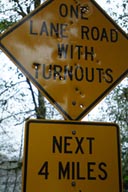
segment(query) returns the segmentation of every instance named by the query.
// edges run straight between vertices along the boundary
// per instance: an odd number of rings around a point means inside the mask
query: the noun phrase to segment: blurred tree
[[[7,136],[5,139],[11,142],[14,136],[8,135],[8,128],[10,124],[14,130],[16,125],[17,126],[21,124],[27,119],[31,117],[40,118],[46,118],[46,113],[48,110],[48,118],[55,117],[55,113],[59,114],[57,112],[51,105],[46,111],[46,101],[42,95],[36,89],[31,83],[18,69],[7,62],[2,60],[1,63],[2,71],[7,70],[6,73],[13,76],[5,78],[3,75],[0,80],[0,140],[4,140],[0,145],[0,150],[4,152],[8,145],[5,145],[5,141],[3,135]],[[109,121],[118,123],[120,127],[121,133],[122,154],[122,158],[123,176],[126,180],[127,176],[127,172],[128,152],[128,115],[127,111],[128,107],[128,92],[127,85],[123,86],[119,85],[106,99],[107,108],[102,110],[102,119],[108,119]],[[44,1],[40,0],[0,0],[0,33],[4,32],[7,28],[11,26],[22,18],[24,17],[37,7]],[[117,1],[115,0],[105,0],[104,7],[106,11],[121,27],[128,34],[128,0]],[[9,144],[7,150],[8,152],[13,151],[13,152],[17,151],[17,147],[14,148],[13,144]],[[23,144],[21,140],[21,148]],[[18,111],[16,110],[18,105]],[[13,126],[11,125],[13,121]],[[2,55],[1,51],[0,55]]]
[[[9,0],[8,2],[3,0],[1,0],[0,13],[2,15],[0,21],[0,31],[2,32],[15,23],[20,19],[24,17],[31,12],[31,11],[39,6],[41,2],[41,0]],[[38,104],[35,96],[34,91],[30,81],[28,80],[30,79],[26,79],[27,84],[28,83],[30,91],[31,91],[31,97],[32,95],[33,102],[35,106],[35,114],[38,119],[39,117],[45,119],[46,113],[44,98],[38,91]],[[25,76],[18,70],[16,71],[18,72],[17,75],[20,76]]]
[[[12,132],[12,129],[8,129],[8,127],[4,126],[10,123],[11,127],[17,127],[18,131],[18,125],[22,125],[27,119],[32,118],[40,118],[45,119],[47,118],[52,119],[56,113],[56,118],[62,118],[62,117],[53,106],[50,105],[50,104],[35,87],[21,72],[15,65],[10,62],[8,58],[0,51],[1,64],[0,95],[0,129],[1,135],[7,136],[8,131]],[[0,33],[2,33],[14,24],[27,15],[33,10],[37,8],[44,0],[11,0],[3,1],[5,0],[0,0]],[[5,149],[5,140],[3,139],[3,145],[1,142],[0,147],[1,149]],[[13,148],[11,143],[7,148],[9,147],[8,151]],[[13,141],[9,139],[10,142]],[[2,150],[5,151],[7,150]]]
[[[122,171],[124,182],[124,187],[128,186],[128,180],[126,179],[128,175],[128,78],[126,77],[125,81],[114,89],[106,98],[105,100],[106,104],[106,108],[105,110],[103,106],[101,113],[102,113],[102,117],[101,119],[107,120],[111,122],[114,122],[118,124],[120,128],[121,139],[122,163]],[[128,0],[116,1],[118,0],[106,0],[106,4],[103,5],[105,10],[115,21],[125,32],[127,35],[128,33]]]
[[[120,130],[121,146],[121,150],[122,170],[122,174],[124,182],[124,187],[128,186],[127,183],[128,182],[126,178],[127,178],[128,170],[128,80],[127,78],[123,81],[123,83],[118,86],[106,97],[104,101],[104,105],[101,108],[100,114],[102,114],[101,117],[98,118],[99,121],[106,121],[113,122],[119,125]]]
[[[127,33],[128,33],[128,1],[126,0],[107,0],[103,1],[102,2],[100,1],[102,0],[98,0],[96,1],[100,3],[99,4],[101,3],[103,9],[104,7],[104,9],[111,18],[113,18],[114,21]]]

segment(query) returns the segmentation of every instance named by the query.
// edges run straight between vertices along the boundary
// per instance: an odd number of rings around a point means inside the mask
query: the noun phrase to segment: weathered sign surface
[[[128,62],[127,58],[128,42],[128,37],[106,14],[93,0],[64,0],[63,2],[59,0],[48,0],[22,20],[0,36],[0,47],[21,70],[49,100],[50,102],[54,104],[61,113],[68,119],[79,120],[86,114],[124,78],[128,71]]]

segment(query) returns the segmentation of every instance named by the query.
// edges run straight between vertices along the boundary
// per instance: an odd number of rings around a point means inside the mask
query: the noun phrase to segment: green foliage
[[[0,21],[0,33],[1,33],[7,29],[7,28],[11,26],[16,22],[5,20],[7,19],[2,19],[4,20]]]
[[[124,182],[124,187],[126,186],[126,182],[124,178],[126,178],[128,175],[128,77],[127,77],[124,82],[125,82],[116,87],[111,93],[112,94],[108,95],[105,101],[106,101],[107,108],[105,111],[104,106],[102,109],[101,114],[102,112],[102,116],[101,118],[108,121],[117,123],[118,124],[120,128],[121,142],[122,162],[122,171]],[[116,1],[118,0],[106,0],[106,4],[103,5],[105,10],[122,29],[128,34],[128,0]],[[127,186],[128,188],[128,184],[127,182]]]
[[[0,32],[2,32],[15,23],[19,20],[24,17],[28,14],[35,8],[39,6],[41,2],[41,0],[12,0],[4,1],[6,0],[1,0],[0,3]]]
[[[122,161],[122,170],[123,178],[126,178],[126,177],[128,173],[128,78],[126,78],[124,82],[120,85],[116,87],[106,99],[107,108],[105,112],[106,114],[106,119],[111,122],[114,122],[118,124],[120,128],[121,143]],[[102,108],[102,113],[103,115],[104,111]],[[124,186],[126,181],[124,180]],[[105,114],[104,117],[105,119]]]

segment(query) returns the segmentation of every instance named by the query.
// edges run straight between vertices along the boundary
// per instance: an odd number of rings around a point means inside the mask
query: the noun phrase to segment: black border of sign
[[[30,126],[31,122],[33,124],[46,124],[60,124],[60,126],[64,124],[71,125],[88,125],[101,126],[105,126],[109,127],[114,126],[116,128],[117,136],[117,142],[118,160],[118,167],[119,183],[119,191],[117,192],[123,192],[122,186],[122,182],[121,165],[121,159],[120,142],[120,135],[119,126],[117,124],[113,123],[96,122],[89,122],[79,121],[81,122],[75,121],[63,121],[47,120],[36,120],[32,119],[34,120],[29,120],[26,122],[25,131],[25,140],[24,147],[24,165],[23,174],[24,172],[22,179],[23,177],[23,187],[22,185],[23,192],[28,192],[26,191],[27,183],[27,173],[28,157],[29,140]],[[35,128],[36,130],[36,127]]]
[[[95,101],[90,104],[81,114],[76,117],[76,119],[72,119],[72,118],[53,98],[32,76],[29,71],[27,71],[19,61],[8,51],[4,45],[2,45],[1,40],[5,37],[10,33],[16,29],[25,22],[37,13],[55,0],[48,0],[45,2],[35,10],[30,13],[29,15],[24,18],[18,23],[12,27],[12,28],[8,30],[3,34],[0,37],[0,45],[1,49],[7,53],[7,54],[21,70],[35,85],[36,86],[43,92],[46,96],[56,107],[58,109],[62,112],[67,119],[72,120],[78,120],[82,119],[82,117],[88,113],[91,109],[103,99],[112,89],[113,88],[128,74],[128,69],[125,70],[123,74],[112,83],[99,97],[95,99]],[[127,41],[128,40],[128,36],[126,34],[107,14],[94,0],[90,0],[91,3],[94,4],[97,9],[113,24],[124,37]]]

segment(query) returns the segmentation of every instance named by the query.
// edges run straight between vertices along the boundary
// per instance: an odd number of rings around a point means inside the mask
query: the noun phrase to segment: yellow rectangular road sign
[[[55,121],[35,120],[31,120],[26,123],[25,147],[24,156],[24,167],[23,188],[23,192],[43,192],[41,191],[50,192],[52,191],[57,192],[68,192],[66,191],[75,192],[118,192],[122,192],[121,176],[120,153],[119,131],[119,127],[117,125],[108,123],[79,122],[69,121]]]
[[[126,76],[128,72],[127,54],[128,46],[128,36],[124,33],[120,27],[116,25],[113,21],[101,8],[94,0],[66,0],[62,1],[58,0],[47,0],[40,6],[26,17],[0,36],[0,47],[36,86],[57,108],[67,119],[79,120],[86,114]]]

